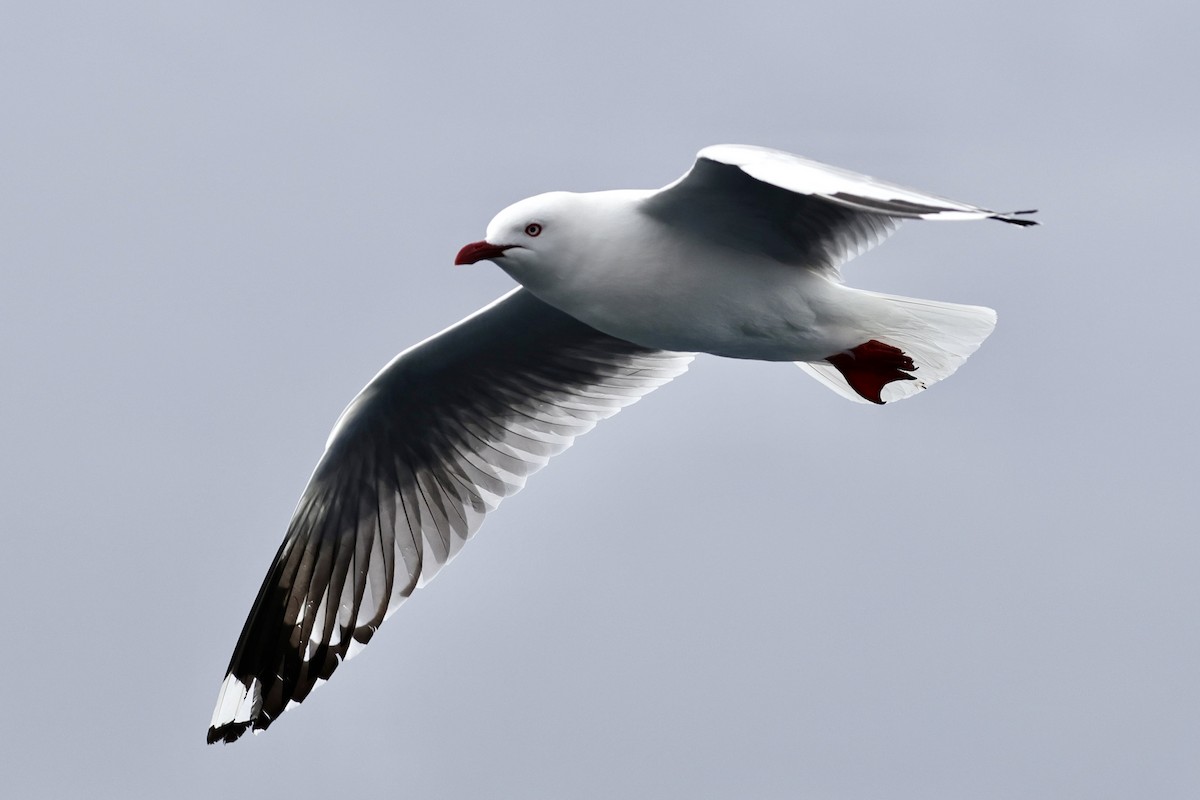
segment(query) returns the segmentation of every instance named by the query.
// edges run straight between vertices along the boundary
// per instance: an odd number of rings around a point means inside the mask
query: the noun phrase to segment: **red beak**
[[[473,264],[482,260],[493,260],[500,257],[511,245],[502,246],[490,244],[485,240],[466,245],[458,253],[454,261],[455,265],[462,265]]]

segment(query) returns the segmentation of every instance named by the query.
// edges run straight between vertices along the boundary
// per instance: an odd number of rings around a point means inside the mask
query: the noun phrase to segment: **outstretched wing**
[[[518,289],[452,327],[400,354],[367,385],[341,416],[294,513],[284,541],[259,592],[233,654],[208,733],[208,742],[232,742],[249,729],[266,729],[291,703],[298,703],[368,642],[380,624],[419,586],[429,581],[456,553],[502,499],[520,490],[528,477],[594,425],[685,371],[693,356],[644,348],[600,333]]]
[[[932,195],[777,150],[747,145],[714,145],[701,150],[692,169],[681,178],[643,200],[645,212],[735,249],[763,252],[780,261],[835,273],[839,265],[883,242],[905,218],[960,220],[992,218],[1020,225],[1038,224],[1018,216],[1029,211],[1002,213]]]

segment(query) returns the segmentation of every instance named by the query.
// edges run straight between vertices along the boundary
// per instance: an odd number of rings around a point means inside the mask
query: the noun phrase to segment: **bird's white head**
[[[574,193],[570,192],[551,192],[521,200],[498,213],[488,225],[486,239],[466,245],[458,253],[454,263],[461,265],[491,259],[518,282],[532,289],[545,289],[576,277],[589,265],[606,255],[612,239],[611,232],[624,210],[617,192]]]
[[[610,271],[634,257],[655,256],[654,241],[648,243],[643,228],[650,219],[637,210],[638,201],[649,193],[639,190],[609,190],[589,193],[551,192],[521,200],[498,213],[488,225],[486,239],[462,247],[455,260],[455,264],[471,264],[483,260],[492,260],[514,279],[549,303],[561,291],[578,289],[584,282],[611,279]]]
[[[524,199],[500,211],[487,226],[486,239],[463,246],[455,260],[455,265],[472,264],[482,260],[492,260],[497,262],[526,261],[537,255],[553,251],[564,242],[563,228],[570,225],[570,214],[567,208],[573,195],[565,192],[552,192]]]

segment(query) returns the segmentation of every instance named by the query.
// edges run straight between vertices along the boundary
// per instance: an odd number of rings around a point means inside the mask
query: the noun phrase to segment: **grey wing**
[[[642,201],[645,212],[736,249],[764,252],[779,261],[836,273],[838,266],[885,240],[905,218],[956,220],[993,218],[1019,225],[1038,224],[1015,215],[1033,212],[1001,213],[932,195],[776,150],[746,145],[716,145],[701,150],[692,169],[683,177]]]
[[[517,289],[456,325],[402,353],[377,375],[342,414],[294,513],[284,541],[259,592],[233,654],[208,733],[208,742],[232,742],[249,729],[264,729],[293,703],[298,703],[368,642],[380,624],[416,589],[450,560],[502,499],[520,490],[528,477],[594,425],[685,371],[692,355],[647,349],[601,333]]]

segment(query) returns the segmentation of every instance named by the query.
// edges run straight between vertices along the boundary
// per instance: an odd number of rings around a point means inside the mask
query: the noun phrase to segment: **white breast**
[[[756,254],[714,245],[640,213],[623,197],[607,197],[617,193],[596,193],[606,208],[591,220],[585,246],[565,257],[569,264],[553,271],[553,280],[529,280],[529,276],[514,275],[542,299],[603,332],[649,347],[773,361],[799,361],[823,358],[861,342],[862,332],[844,306],[848,291],[822,274]]]

